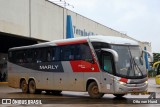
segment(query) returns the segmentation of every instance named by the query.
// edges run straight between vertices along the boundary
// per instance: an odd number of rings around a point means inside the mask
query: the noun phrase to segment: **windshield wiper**
[[[139,67],[137,63],[136,63],[134,58],[132,58],[133,62],[133,64],[137,69],[138,67],[139,72],[140,70],[141,75],[143,75],[142,71]]]

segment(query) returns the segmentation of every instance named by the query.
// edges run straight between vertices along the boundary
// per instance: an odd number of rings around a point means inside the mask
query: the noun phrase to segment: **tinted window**
[[[26,58],[22,58],[27,61],[24,62],[30,63],[33,62],[34,51],[32,50],[26,50],[25,54],[23,51],[23,53],[25,57]]]
[[[8,54],[8,60],[11,62],[13,62],[13,52],[10,51]]]
[[[98,59],[101,64],[101,60],[100,62],[101,58],[100,56],[101,52],[101,48],[111,48],[111,47],[108,43],[98,42],[92,42],[92,44],[96,53]]]
[[[39,63],[43,62],[58,61],[62,61],[79,60],[83,60],[88,61],[92,60],[92,56],[89,45],[86,43],[84,44],[78,44],[62,46],[52,47],[36,48],[25,50],[21,50],[10,52],[9,53],[9,59],[14,62],[17,63]]]
[[[43,60],[42,55],[43,54],[42,51],[44,49],[35,49],[34,51],[34,55],[33,62],[39,63],[42,62],[42,58]]]
[[[84,44],[78,44],[72,45],[62,46],[61,49],[61,59],[62,61],[77,60],[83,60],[88,61],[92,60],[92,56],[90,48],[88,44],[86,43]]]
[[[85,61],[89,60],[87,61],[93,60],[90,48],[88,45],[89,44],[81,44],[81,48],[82,60],[87,60]]]
[[[15,54],[14,58],[14,62],[19,63],[24,63],[25,59],[24,61],[24,54],[25,56],[24,51],[17,51],[13,53]]]
[[[95,49],[108,48],[110,48],[110,45],[108,43],[98,42],[92,42],[92,44],[94,48]]]
[[[71,45],[67,46],[63,46],[61,52],[61,60],[65,61],[69,60],[73,60],[74,59],[74,55],[73,50],[74,50],[74,46],[69,46]]]
[[[72,60],[80,60],[82,56],[81,54],[81,50],[80,45],[76,44],[78,45],[72,45],[62,46],[61,49],[61,60],[65,61]]]
[[[59,61],[60,60],[60,56],[61,48],[59,47],[51,47],[51,61]]]
[[[112,64],[112,59],[111,55],[107,54],[109,55],[105,54],[104,54],[102,58],[103,60],[102,59],[103,63],[102,61],[103,66],[103,70],[107,72],[112,74],[113,73]]]
[[[75,44],[74,55],[74,60],[81,60],[82,59],[81,46],[80,44],[76,45]]]

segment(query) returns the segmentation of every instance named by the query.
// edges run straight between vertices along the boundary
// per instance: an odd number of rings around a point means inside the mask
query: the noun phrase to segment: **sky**
[[[122,33],[124,33],[131,37],[140,41],[146,42],[150,42],[152,47],[152,52],[156,53],[160,53],[160,0],[65,0],[66,2],[70,4],[70,6],[66,6],[66,8],[84,16],[97,22],[111,28],[116,30]],[[50,0],[53,1],[59,1],[57,0]],[[74,8],[72,6],[73,4]]]

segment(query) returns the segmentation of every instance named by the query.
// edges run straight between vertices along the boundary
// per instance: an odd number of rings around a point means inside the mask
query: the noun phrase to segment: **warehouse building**
[[[75,37],[94,35],[98,34],[103,35],[117,36],[131,39],[137,41],[138,41],[142,48],[146,48],[149,51],[151,51],[151,44],[147,42],[144,43],[137,40],[127,35],[108,27],[101,24],[85,17],[79,14],[57,5],[47,0],[1,0],[0,3],[0,78],[1,76],[0,81],[5,81],[5,75],[7,63],[7,53],[8,49],[12,47],[28,45],[49,41],[66,38],[66,32],[67,34],[66,28],[67,24],[67,15],[70,15],[72,18],[73,32]]]

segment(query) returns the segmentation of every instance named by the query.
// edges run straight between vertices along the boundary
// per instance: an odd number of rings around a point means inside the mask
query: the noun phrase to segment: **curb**
[[[0,82],[0,84],[8,84],[8,82]]]
[[[150,92],[136,92],[138,93],[134,92],[129,94],[134,95],[141,95],[139,94],[144,95],[148,95],[152,93]]]

